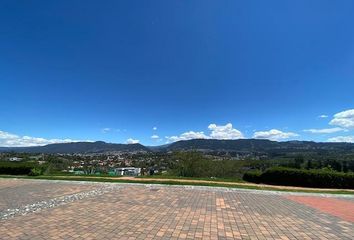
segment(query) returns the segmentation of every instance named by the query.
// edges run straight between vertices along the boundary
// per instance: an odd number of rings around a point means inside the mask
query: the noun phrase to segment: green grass
[[[237,178],[207,178],[189,177],[183,177],[171,175],[152,175],[147,176],[140,176],[136,178],[145,179],[143,178],[148,179],[150,178],[155,179],[172,179],[191,180],[200,180],[206,181],[225,182],[236,182],[234,183],[241,182],[245,182],[244,180]]]
[[[0,173],[0,178],[27,178],[30,176],[26,175],[1,175]]]
[[[80,177],[80,176],[84,177],[88,176],[86,177],[98,177],[96,178],[103,177],[111,177],[118,178],[123,176],[119,175],[115,175],[103,174],[98,175],[94,174],[78,174],[68,173],[64,173],[58,172],[60,173],[54,173],[43,175],[41,176],[63,176],[76,177]]]
[[[110,179],[102,177],[88,178],[85,176],[81,176],[75,175],[78,177],[72,178],[65,178],[65,176],[18,176],[0,175],[0,178],[19,178],[32,179],[55,180],[82,181],[101,182],[123,183],[146,184],[152,184],[175,185],[200,186],[217,187],[221,187],[242,189],[263,190],[279,191],[288,192],[296,192],[315,193],[338,194],[347,194],[354,195],[354,192],[343,190],[329,191],[323,190],[310,190],[284,189],[280,189],[271,187],[257,186],[251,186],[239,185],[236,183],[232,184],[232,185],[220,183],[197,183],[187,182],[169,181],[168,179],[159,181],[154,181],[144,180],[144,178],[140,178],[136,181],[132,180],[121,179],[120,180],[118,176],[116,179]]]

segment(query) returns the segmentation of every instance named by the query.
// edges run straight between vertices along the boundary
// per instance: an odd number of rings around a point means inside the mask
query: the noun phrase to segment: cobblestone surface
[[[17,179],[0,179],[0,192],[1,196],[0,203],[0,209],[15,208],[28,204],[32,204],[37,202],[76,193],[95,189],[97,185],[88,183],[84,184],[77,183],[73,182],[64,182],[60,184],[55,184],[54,182],[46,181],[37,181]]]
[[[314,196],[295,194],[256,191],[234,190],[200,187],[181,187],[127,184],[113,184],[101,183],[97,184],[69,182],[60,182],[21,180],[0,180],[0,206],[8,206],[8,197],[3,198],[4,191],[12,196],[17,196],[23,194],[18,192],[26,192],[30,196],[34,196],[33,203],[38,202],[38,196],[51,197],[49,192],[44,193],[36,188],[31,188],[32,184],[37,185],[50,186],[54,193],[59,189],[68,196],[106,189],[98,194],[71,201],[48,208],[41,208],[40,211],[31,212],[25,215],[17,215],[13,218],[0,220],[0,239],[6,239],[258,239],[354,239],[354,223],[348,219],[343,219],[340,214],[335,214],[335,208],[330,208],[332,212],[311,206],[304,198],[318,199],[323,206],[326,201],[328,208],[330,204],[344,205],[347,209],[347,215],[353,214],[354,204],[352,197],[342,197]],[[13,205],[18,206],[22,204],[21,200],[14,198]],[[71,189],[77,188],[82,190],[73,194]],[[10,191],[4,185],[8,184],[14,190]],[[26,204],[31,201],[31,197],[27,197]],[[35,195],[32,191],[38,191]]]
[[[20,206],[16,208],[12,208],[4,209],[0,210],[0,219],[8,219],[20,215],[25,215],[31,213],[37,212],[47,208],[51,208],[66,204],[75,201],[81,200],[85,198],[101,195],[113,190],[119,189],[120,187],[116,185],[102,185],[93,190],[84,192],[74,193],[76,194],[67,195],[46,200],[30,204]]]

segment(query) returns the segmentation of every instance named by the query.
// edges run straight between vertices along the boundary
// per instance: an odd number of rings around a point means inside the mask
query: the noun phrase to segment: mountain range
[[[300,152],[317,151],[331,151],[354,152],[354,143],[333,143],[323,142],[301,141],[294,141],[280,142],[267,140],[255,139],[220,140],[210,139],[195,139],[191,140],[186,140],[164,145],[151,147],[140,144],[127,144],[107,143],[102,141],[90,142],[83,142],[63,143],[51,144],[43,146],[27,147],[0,147],[0,152],[7,152],[11,151],[16,152],[41,153],[59,153],[63,154],[82,153],[96,153],[119,152],[156,152],[179,151],[186,151],[190,150],[205,151],[244,152],[269,152],[273,151],[280,152],[285,152],[289,151],[293,152],[302,151]]]
[[[118,152],[123,152],[146,151],[150,151],[150,149],[140,144],[126,144],[108,143],[101,141],[97,141],[95,142],[83,142],[61,143],[51,144],[43,146],[27,147],[0,147],[0,152],[7,152],[12,151],[16,152],[39,153],[48,153],[52,154],[57,153],[65,154],[80,153],[94,153]]]

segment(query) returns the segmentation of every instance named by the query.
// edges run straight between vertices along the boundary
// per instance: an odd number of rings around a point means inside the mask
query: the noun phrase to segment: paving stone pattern
[[[90,196],[50,208],[46,208],[24,215],[18,215],[12,218],[0,220],[0,239],[258,239],[354,239],[354,222],[341,218],[340,214],[332,214],[304,203],[292,194],[199,187],[165,186],[126,184],[60,182],[25,180],[0,180],[0,206],[10,207],[22,205],[23,201],[13,198],[13,203],[8,203],[11,197],[27,195],[26,204],[30,202],[33,196],[33,203],[38,202],[38,196],[48,199],[51,195],[66,194],[75,194],[87,192],[104,187],[108,190],[101,194]],[[338,204],[345,203],[349,214],[354,211],[354,202],[352,198],[326,197],[316,195],[322,202],[328,200],[328,204]],[[52,192],[45,191],[49,185]],[[108,187],[113,185],[119,187]],[[5,192],[8,196],[4,197]]]
[[[59,184],[55,184],[51,182],[47,181],[36,181],[16,179],[0,179],[0,209],[10,208],[14,208],[19,207],[26,204],[31,204],[39,201],[48,200],[53,198],[95,189],[98,186],[95,184],[83,184],[66,182]]]

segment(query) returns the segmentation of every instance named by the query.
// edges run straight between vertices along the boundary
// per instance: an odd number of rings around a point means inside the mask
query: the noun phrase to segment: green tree
[[[301,168],[301,166],[304,162],[304,157],[301,155],[297,156],[294,160],[294,167],[297,168]]]
[[[312,169],[313,168],[312,161],[310,158],[307,162],[306,167],[306,169]]]

